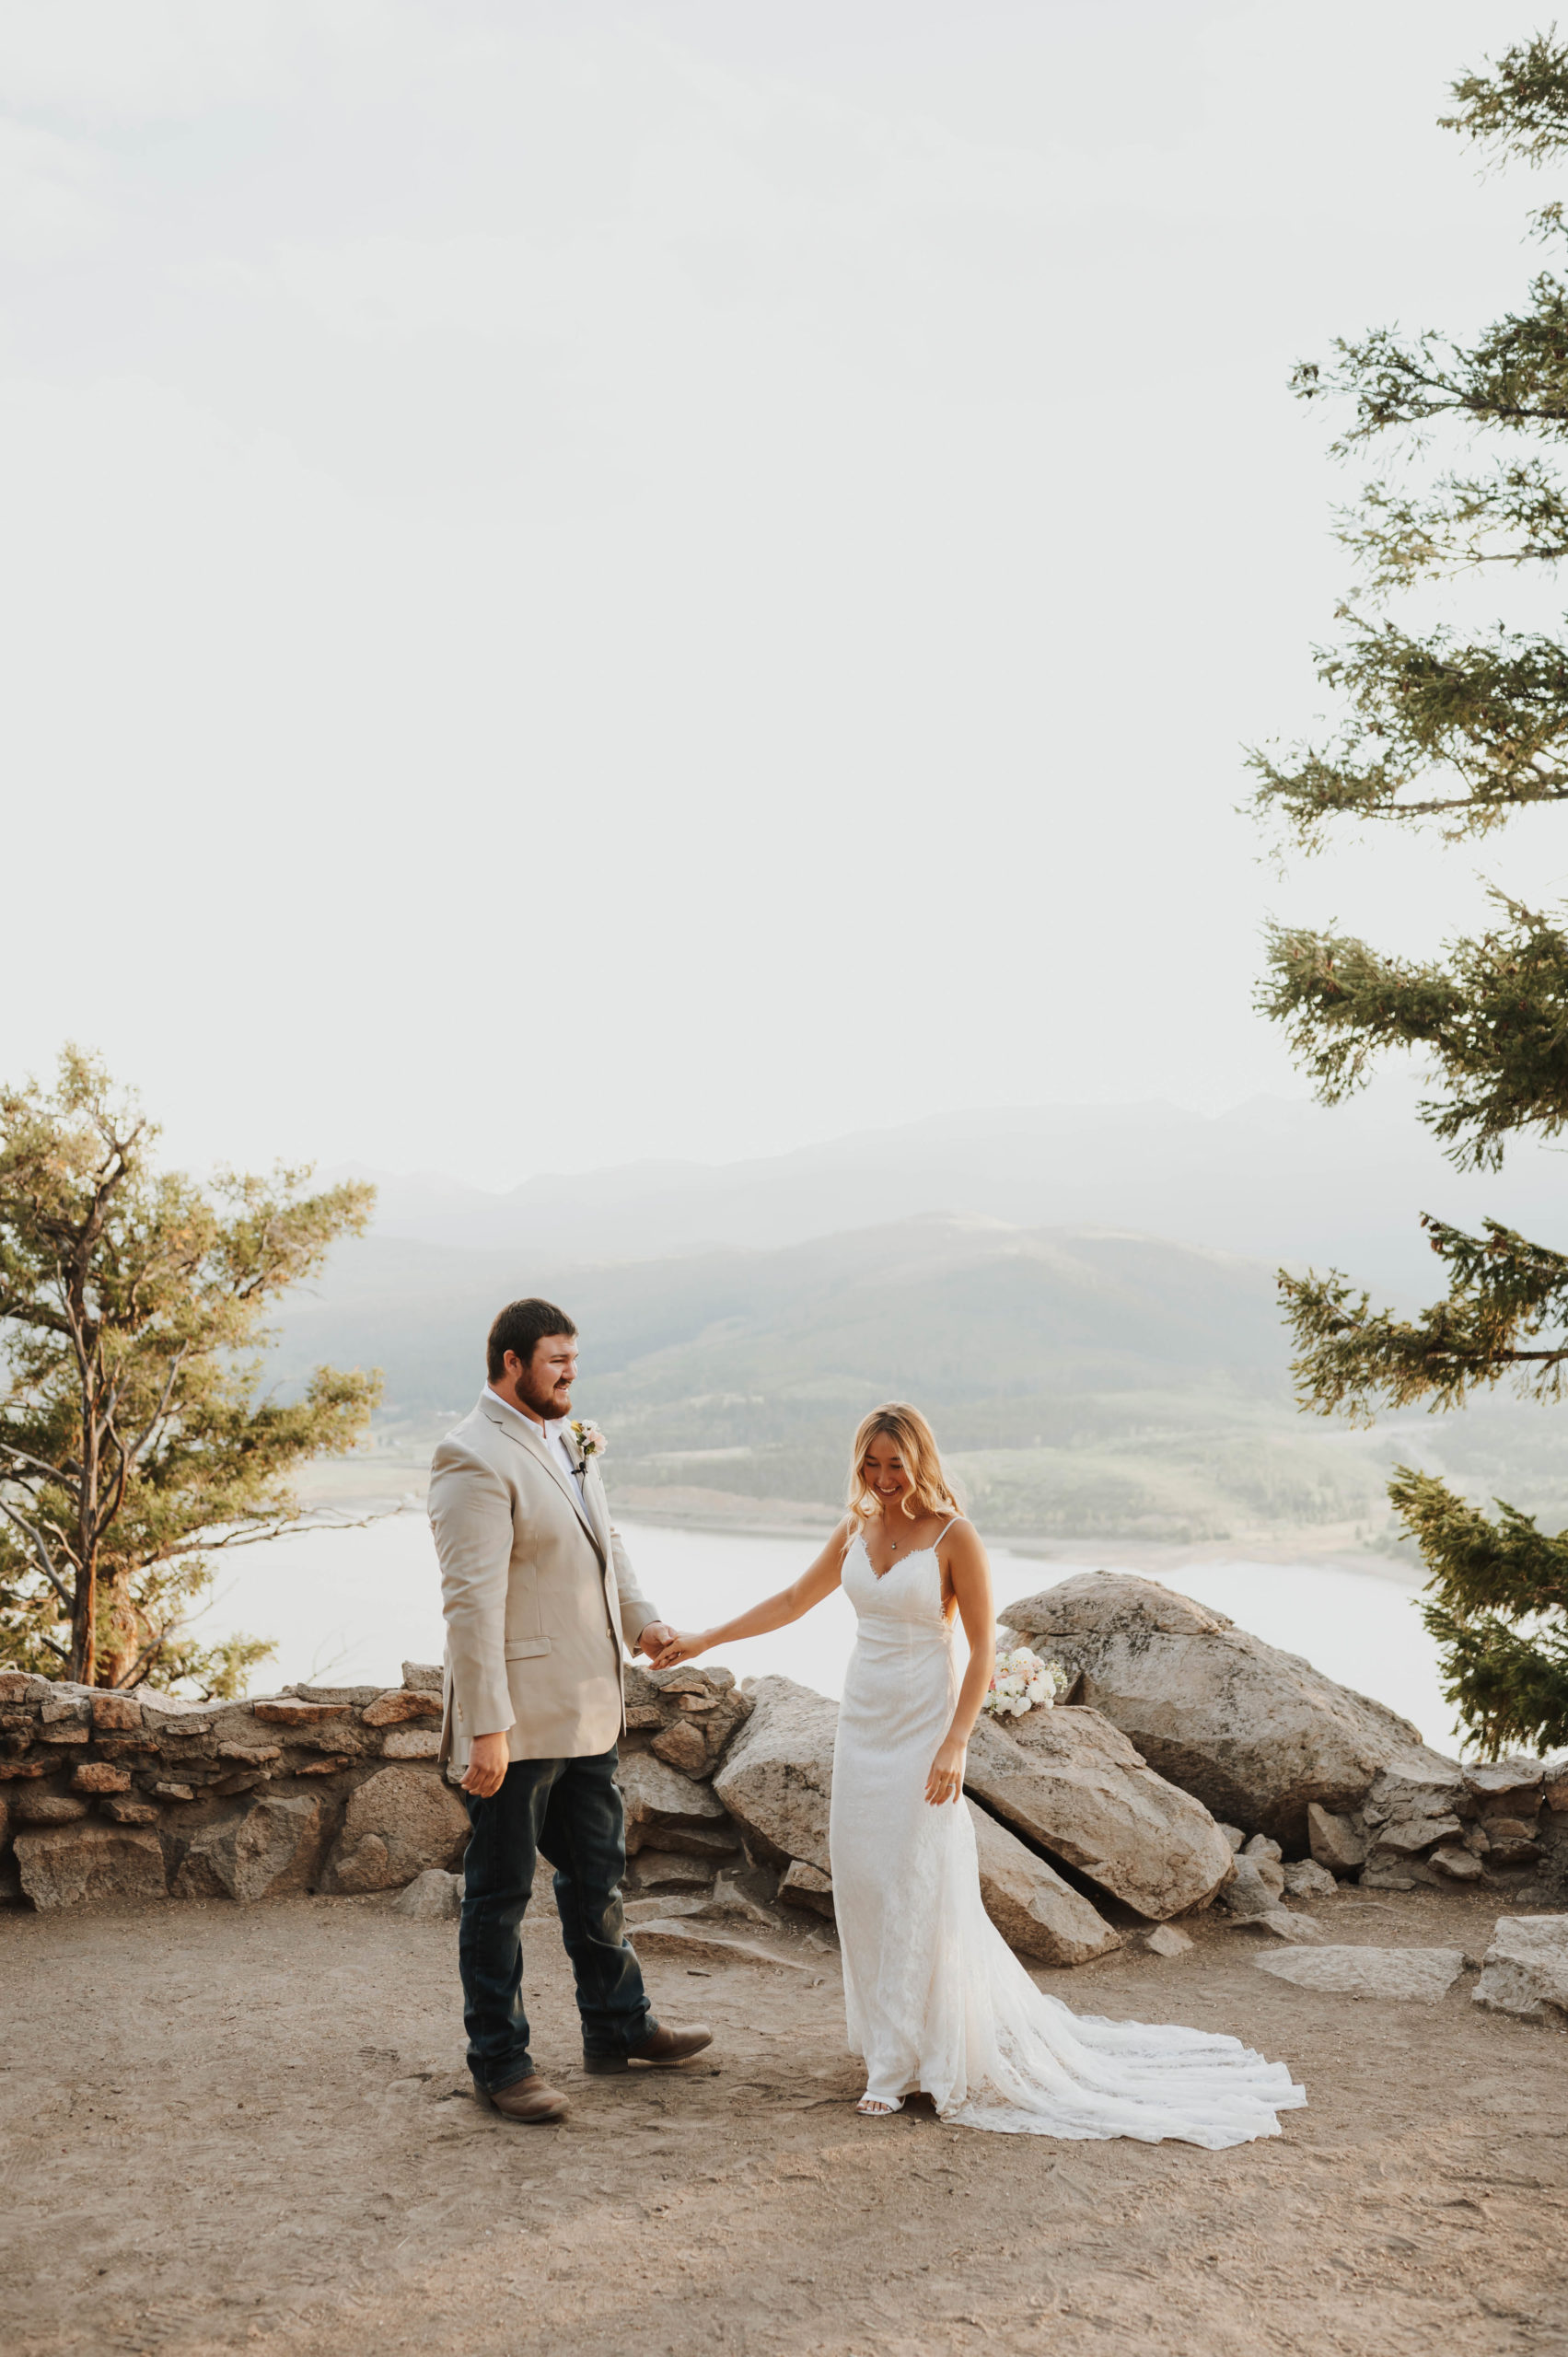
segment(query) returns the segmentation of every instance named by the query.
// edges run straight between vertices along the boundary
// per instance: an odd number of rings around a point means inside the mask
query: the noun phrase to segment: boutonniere
[[[606,1452],[607,1443],[602,1431],[591,1420],[572,1420],[571,1427],[576,1438],[582,1458],[585,1462]]]

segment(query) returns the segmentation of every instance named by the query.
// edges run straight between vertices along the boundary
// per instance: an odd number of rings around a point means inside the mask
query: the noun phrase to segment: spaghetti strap
[[[955,1515],[939,1534],[936,1539],[933,1542],[932,1551],[938,1548],[950,1530],[954,1527],[958,1520],[964,1518],[960,1515]]]

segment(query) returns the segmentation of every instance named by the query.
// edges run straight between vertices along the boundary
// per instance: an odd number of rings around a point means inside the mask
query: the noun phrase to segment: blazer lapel
[[[565,1472],[537,1430],[523,1416],[502,1413],[498,1416],[487,1406],[486,1412],[517,1444],[528,1449],[543,1466],[572,1506],[603,1561],[609,1554],[580,1496],[577,1481]]]

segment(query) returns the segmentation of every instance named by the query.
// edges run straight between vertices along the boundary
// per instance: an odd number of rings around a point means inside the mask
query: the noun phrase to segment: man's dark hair
[[[541,1298],[527,1298],[508,1303],[496,1316],[490,1329],[487,1345],[488,1378],[493,1382],[504,1376],[505,1353],[514,1352],[526,1366],[530,1364],[538,1342],[544,1338],[557,1336],[575,1337],[577,1329],[566,1313]]]

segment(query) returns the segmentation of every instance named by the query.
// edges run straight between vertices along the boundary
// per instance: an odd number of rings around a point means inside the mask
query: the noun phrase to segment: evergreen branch
[[[1529,284],[1530,308],[1504,315],[1473,347],[1460,347],[1429,331],[1411,340],[1389,329],[1372,330],[1358,342],[1338,337],[1331,347],[1337,357],[1326,367],[1317,362],[1298,362],[1290,379],[1292,392],[1306,401],[1333,395],[1351,399],[1353,420],[1330,449],[1342,458],[1377,435],[1400,428],[1423,426],[1442,417],[1552,435],[1568,432],[1568,286],[1550,272],[1542,272]]]
[[[1388,622],[1370,629],[1348,610],[1341,610],[1355,629],[1343,649],[1318,649],[1315,667],[1321,683],[1348,700],[1352,715],[1333,749],[1298,749],[1283,765],[1258,748],[1249,752],[1248,763],[1261,780],[1253,798],[1260,814],[1278,819],[1305,850],[1320,849],[1330,819],[1345,817],[1365,820],[1444,815],[1449,840],[1484,834],[1523,807],[1568,801],[1568,650],[1555,641],[1499,631],[1491,642],[1460,644],[1445,633],[1416,640]],[[1463,790],[1456,795],[1431,791],[1434,772],[1454,772]]]
[[[1440,1410],[1458,1406],[1477,1387],[1493,1385],[1509,1370],[1526,1371],[1526,1387],[1540,1398],[1561,1397],[1568,1354],[1568,1256],[1537,1245],[1493,1220],[1479,1238],[1427,1215],[1421,1222],[1449,1275],[1446,1296],[1411,1320],[1371,1308],[1369,1294],[1356,1291],[1340,1271],[1278,1275],[1282,1306],[1296,1344],[1292,1371],[1300,1405],[1323,1415],[1343,1411],[1353,1423],[1371,1423],[1375,1402],[1397,1409],[1424,1401]]]
[[[1449,1093],[1446,1100],[1423,1100],[1420,1115],[1459,1167],[1498,1167],[1508,1136],[1525,1129],[1553,1137],[1568,1125],[1568,935],[1505,895],[1492,895],[1513,919],[1512,929],[1449,944],[1447,966],[1419,966],[1382,956],[1353,938],[1272,926],[1268,934],[1269,979],[1259,991],[1258,1010],[1287,1029],[1293,1059],[1311,1074],[1320,1102],[1336,1104],[1365,1083],[1374,1056],[1388,1047],[1427,1049]]]
[[[1452,129],[1478,144],[1494,147],[1504,155],[1538,167],[1568,146],[1568,47],[1554,41],[1553,31],[1511,48],[1492,62],[1492,75],[1467,74],[1450,87],[1459,111],[1438,119],[1440,127]]]
[[[1447,577],[1488,564],[1554,563],[1568,554],[1568,500],[1552,474],[1539,459],[1499,470],[1491,479],[1445,475],[1423,496],[1395,493],[1386,483],[1368,483],[1357,507],[1338,511],[1337,535],[1368,570],[1372,592],[1379,597],[1424,576]]]
[[[1389,1486],[1390,1502],[1417,1543],[1430,1576],[1422,1617],[1440,1648],[1446,1693],[1487,1757],[1523,1743],[1543,1752],[1568,1741],[1568,1532],[1552,1537],[1539,1531],[1534,1518],[1499,1500],[1496,1521],[1448,1489],[1440,1479],[1400,1466]]]

